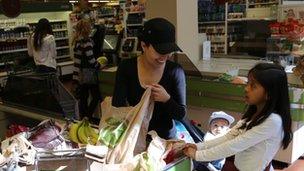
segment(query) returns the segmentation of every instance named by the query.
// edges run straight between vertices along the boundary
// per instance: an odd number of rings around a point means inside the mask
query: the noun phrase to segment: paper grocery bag
[[[136,106],[132,107],[115,107],[111,105],[111,98],[107,98],[103,101],[101,105],[102,111],[102,116],[101,121],[99,126],[100,130],[99,139],[102,144],[107,145],[110,149],[108,153],[106,163],[111,164],[118,164],[125,163],[129,161],[137,154],[142,152],[146,150],[146,137],[148,129],[150,119],[151,119],[154,107],[154,101],[150,99],[151,93],[151,88],[147,88],[140,101]]]

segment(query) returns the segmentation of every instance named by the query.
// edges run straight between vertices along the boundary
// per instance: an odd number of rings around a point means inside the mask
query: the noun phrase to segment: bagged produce
[[[34,147],[38,148],[42,148],[46,149],[51,150],[55,147],[61,144],[64,140],[65,139],[61,136],[61,132],[62,130],[60,126],[56,124],[54,120],[45,120],[40,123],[40,124],[33,128],[29,131],[29,136],[28,140],[31,142]]]
[[[120,164],[129,162],[133,159],[134,155],[142,152],[146,150],[146,138],[149,122],[152,116],[154,105],[154,101],[152,101],[150,97],[151,93],[151,88],[147,88],[139,103],[133,107],[120,107],[118,108],[111,105],[111,98],[107,98],[102,102],[101,107],[103,116],[99,126],[100,130],[99,139],[100,143],[106,145],[110,148],[108,153],[106,162],[109,164]]]

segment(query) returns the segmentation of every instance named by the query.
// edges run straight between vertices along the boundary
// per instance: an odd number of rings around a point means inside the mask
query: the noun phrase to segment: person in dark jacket
[[[152,93],[151,95],[155,102],[155,105],[152,117],[149,124],[149,130],[155,130],[159,136],[166,139],[175,138],[176,132],[174,120],[183,120],[186,114],[186,91],[185,74],[183,68],[178,64],[169,60],[173,53],[180,50],[175,42],[175,29],[174,25],[165,19],[161,18],[154,18],[146,22],[143,29],[138,38],[139,38],[143,52],[139,57],[121,61],[117,71],[116,80],[112,101],[112,105],[117,107],[124,106],[135,106],[140,100],[147,86],[152,86]]]

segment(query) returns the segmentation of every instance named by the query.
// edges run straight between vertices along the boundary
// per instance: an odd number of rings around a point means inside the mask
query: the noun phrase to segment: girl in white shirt
[[[211,161],[235,155],[235,159],[234,163],[237,169],[241,171],[264,171],[274,157],[280,147],[286,148],[292,139],[290,107],[288,92],[287,76],[283,67],[273,64],[261,63],[258,64],[249,71],[248,78],[248,82],[245,88],[245,100],[248,105],[248,108],[241,120],[224,136],[206,142],[195,144],[188,144],[184,150],[184,153],[188,156],[198,161]],[[269,170],[274,170],[271,166]]]
[[[36,71],[39,73],[43,73],[56,72],[56,61],[55,57],[57,56],[55,39],[53,35],[52,28],[48,20],[44,18],[40,19],[37,25],[36,25],[34,33],[30,36],[27,42],[29,56],[33,56],[34,57],[34,61],[36,65]]]

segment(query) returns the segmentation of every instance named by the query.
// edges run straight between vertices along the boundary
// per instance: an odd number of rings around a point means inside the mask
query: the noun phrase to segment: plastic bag
[[[29,133],[30,135],[28,139],[32,144],[34,147],[38,148],[42,148],[46,149],[51,150],[62,143],[64,140],[64,139],[61,134],[62,129],[61,128],[58,124],[57,126],[54,120],[44,120],[38,125],[30,130]]]
[[[101,105],[102,112],[103,116],[101,120],[100,127],[100,135],[99,139],[102,144],[107,145],[111,148],[108,153],[106,162],[109,164],[122,164],[130,162],[136,154],[140,153],[146,150],[146,137],[149,124],[148,124],[152,116],[154,105],[154,101],[152,101],[150,97],[151,93],[151,88],[147,88],[140,101],[136,106],[132,107],[122,107],[118,108],[111,105],[111,98],[106,98]]]

